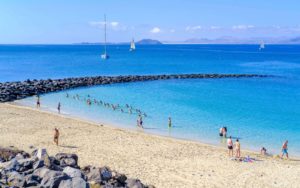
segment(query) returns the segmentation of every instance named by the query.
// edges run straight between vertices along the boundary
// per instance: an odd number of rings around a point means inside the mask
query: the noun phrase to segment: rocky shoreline
[[[108,167],[100,167],[86,166],[81,169],[78,165],[78,156],[75,154],[59,153],[54,156],[48,156],[46,149],[35,149],[31,154],[12,148],[0,148],[0,188],[17,187],[29,187],[62,188],[118,188],[154,188],[154,186],[149,186],[145,185],[138,179],[127,178],[126,175],[120,173],[112,170]]]
[[[79,87],[99,85],[112,84],[116,83],[137,82],[158,80],[177,79],[209,79],[232,78],[255,78],[272,77],[271,75],[249,74],[175,74],[171,75],[155,75],[137,76],[139,75],[131,76],[103,76],[91,77],[69,78],[60,79],[34,80],[28,80],[21,82],[10,82],[0,83],[0,102],[9,102],[20,99],[39,94],[43,94],[51,92],[60,91]]]

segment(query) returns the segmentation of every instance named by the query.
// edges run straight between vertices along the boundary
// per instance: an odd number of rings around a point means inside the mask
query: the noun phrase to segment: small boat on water
[[[135,46],[134,39],[132,39],[130,46],[129,52],[130,51],[135,51],[136,47]]]
[[[106,24],[107,26],[106,19],[106,15],[104,15],[104,52],[105,53],[101,54],[101,59],[105,59],[103,60],[109,59],[109,55],[107,53],[107,49],[106,44],[107,46],[106,41]]]
[[[265,45],[263,41],[260,45],[259,50],[263,50],[265,47]]]

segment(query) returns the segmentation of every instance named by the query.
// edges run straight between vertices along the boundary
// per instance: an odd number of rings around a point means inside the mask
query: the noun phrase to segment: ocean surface
[[[171,80],[118,84],[81,88],[43,95],[41,101],[43,109],[56,112],[57,103],[61,102],[63,115],[78,117],[100,123],[111,123],[117,126],[161,135],[198,141],[218,145],[225,146],[225,140],[218,136],[219,127],[225,126],[229,129],[227,134],[240,139],[242,148],[259,151],[262,146],[266,147],[271,153],[278,154],[284,140],[289,139],[289,151],[292,156],[300,156],[300,45],[267,45],[265,50],[259,51],[257,45],[171,45],[137,46],[137,51],[130,53],[127,45],[116,45],[108,46],[108,51],[111,57],[108,61],[104,61],[99,58],[103,47],[94,45],[0,45],[0,82],[13,81],[20,81],[28,79],[39,79],[73,77],[104,75],[134,75],[188,73],[253,73],[274,75],[278,77],[266,78],[251,78],[229,79]],[[144,131],[136,127],[137,114],[136,109],[140,110],[148,116],[144,118]],[[32,97],[19,101],[22,105],[34,106],[36,98]],[[115,110],[93,102],[94,100],[117,105],[121,107]],[[168,117],[172,118],[172,128],[168,128]],[[87,105],[86,100],[92,100],[92,105]],[[133,106],[131,112],[125,105]]]

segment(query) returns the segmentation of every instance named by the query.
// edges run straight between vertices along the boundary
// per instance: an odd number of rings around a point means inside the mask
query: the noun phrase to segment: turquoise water
[[[230,136],[241,138],[242,147],[258,151],[262,145],[274,153],[278,153],[282,143],[285,139],[289,140],[290,154],[300,156],[300,78],[300,46],[286,46],[282,45],[268,46],[265,51],[259,52],[256,45],[178,45],[140,46],[135,53],[128,53],[128,46],[110,46],[109,51],[112,58],[108,61],[100,61],[101,46],[54,46],[0,46],[0,71],[4,74],[0,74],[0,81],[24,80],[28,78],[55,78],[94,75],[154,74],[173,73],[256,73],[277,75],[281,77],[252,79],[182,80],[155,81],[151,82],[118,84],[77,89],[67,91],[71,97],[66,97],[66,91],[62,92],[49,94],[42,96],[42,106],[48,110],[55,111],[59,100],[62,104],[62,113],[69,115],[103,123],[112,123],[118,126],[132,129],[136,129],[137,113],[129,114],[124,105],[128,104],[145,112],[147,116],[144,120],[145,132],[186,139],[197,140],[218,145],[224,145],[223,141],[218,136],[218,130],[223,125],[228,127]],[[110,103],[117,104],[124,108],[126,113],[99,105],[88,105],[83,101],[72,98],[77,94],[83,99],[88,97]],[[34,97],[20,101],[27,105],[33,106],[35,101]],[[168,129],[168,119],[171,115],[174,127]]]

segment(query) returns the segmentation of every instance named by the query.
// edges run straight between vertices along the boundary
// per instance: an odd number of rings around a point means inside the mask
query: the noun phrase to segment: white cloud
[[[119,22],[112,22],[109,24],[113,27],[115,27],[119,26]]]
[[[110,29],[111,29],[115,31],[123,31],[127,30],[128,27],[126,25],[120,24],[120,23],[116,21],[111,21],[113,22],[107,22],[107,28]],[[103,28],[103,27],[105,24],[105,22],[101,21],[90,21],[89,24],[90,26],[95,27]]]
[[[187,26],[185,30],[189,32],[195,32],[195,31],[203,29],[202,26],[198,25],[196,26]]]
[[[254,28],[254,26],[252,25],[236,25],[232,26],[232,29],[237,30],[245,30]]]
[[[154,27],[154,28],[150,30],[150,32],[155,34],[156,33],[160,33],[161,31],[161,29],[157,27]]]

